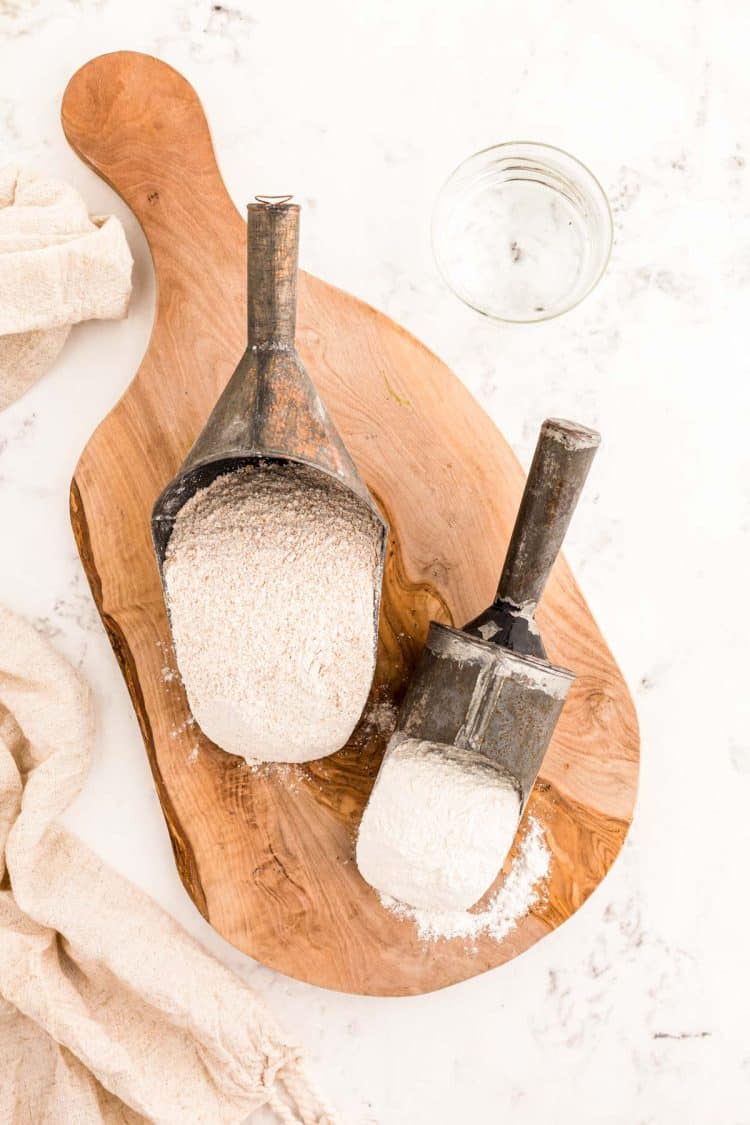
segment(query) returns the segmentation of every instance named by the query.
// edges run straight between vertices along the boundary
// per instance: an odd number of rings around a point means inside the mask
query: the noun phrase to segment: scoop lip
[[[517,666],[532,673],[551,675],[571,684],[575,679],[575,673],[541,658],[522,654],[449,625],[436,622],[431,622],[426,645],[432,652],[468,662],[486,663],[487,659],[507,661],[511,666]]]
[[[198,492],[207,487],[220,477],[252,465],[260,467],[271,464],[300,465],[327,478],[359,500],[372,514],[378,523],[380,531],[378,547],[381,571],[390,527],[368,490],[363,491],[353,487],[350,482],[317,462],[284,452],[270,450],[259,453],[252,453],[215,458],[208,458],[193,464],[173,478],[162,491],[153,505],[151,516],[151,536],[160,572],[163,579],[163,569],[174,524],[181,508]]]

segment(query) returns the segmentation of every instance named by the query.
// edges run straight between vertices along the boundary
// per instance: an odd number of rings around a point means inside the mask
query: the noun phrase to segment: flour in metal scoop
[[[334,481],[303,466],[271,464],[246,467],[220,477],[189,499],[177,515],[165,560],[164,577],[177,662],[193,715],[205,734],[221,748],[252,761],[304,762],[331,754],[347,742],[366,704],[375,665],[379,528],[370,508]]]
[[[519,922],[542,896],[545,882],[549,875],[551,856],[541,824],[531,817],[524,835],[520,841],[509,872],[500,888],[491,898],[485,907],[477,911],[457,911],[435,912],[413,908],[385,895],[380,896],[382,904],[399,917],[410,919],[415,923],[419,940],[433,942],[438,940],[463,939],[471,945],[483,934],[499,942],[514,930]]]

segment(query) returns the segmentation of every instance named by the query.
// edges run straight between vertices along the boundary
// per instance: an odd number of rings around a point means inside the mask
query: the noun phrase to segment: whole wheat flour
[[[395,735],[389,746],[359,828],[356,857],[360,873],[374,888],[413,907],[436,911],[466,910],[476,903],[493,883],[512,844],[520,817],[520,795],[512,780],[481,754]]]
[[[225,750],[252,760],[302,762],[329,755],[346,743],[365,706],[374,671],[376,636],[375,616],[378,530],[373,515],[346,490],[303,466],[251,466],[220,477],[189,500],[177,515],[163,569],[177,662],[194,717],[206,735]]]

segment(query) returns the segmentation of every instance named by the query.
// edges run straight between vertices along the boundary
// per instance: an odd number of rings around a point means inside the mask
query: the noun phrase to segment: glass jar
[[[593,289],[606,268],[612,246],[612,218],[607,198],[597,179],[583,164],[559,148],[531,142],[511,142],[494,146],[474,154],[457,167],[441,189],[435,207],[432,226],[433,249],[438,269],[453,292],[464,302],[483,314],[505,322],[527,323],[552,318],[574,307]]]

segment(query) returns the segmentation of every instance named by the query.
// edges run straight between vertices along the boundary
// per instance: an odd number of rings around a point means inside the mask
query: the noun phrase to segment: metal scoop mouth
[[[397,730],[406,736],[454,747],[458,751],[479,754],[509,775],[520,791],[522,808],[526,804],[575,675],[534,656],[523,654],[452,628],[433,622],[418,666],[402,706]]]
[[[248,347],[176,476],[166,487],[154,505],[151,522],[154,549],[161,573],[176,517],[184,504],[198,491],[210,485],[217,477],[253,464],[276,462],[300,464],[320,473],[351,492],[374,516],[378,542],[376,624],[384,565],[388,526],[373,500],[296,351],[295,340],[300,206],[290,202],[291,196],[259,196],[248,207]]]

